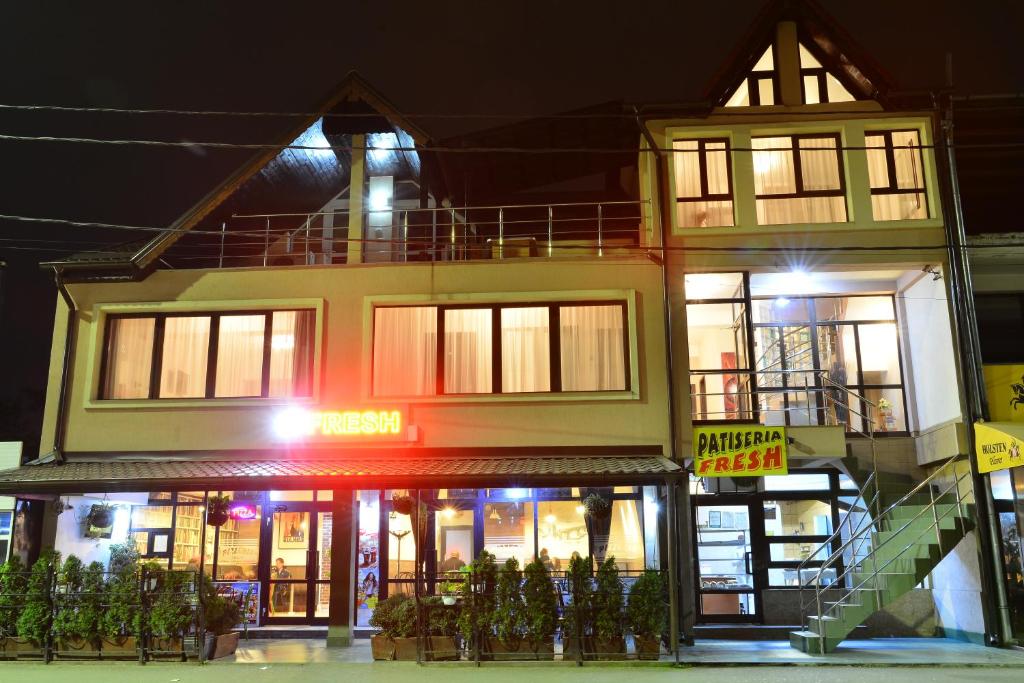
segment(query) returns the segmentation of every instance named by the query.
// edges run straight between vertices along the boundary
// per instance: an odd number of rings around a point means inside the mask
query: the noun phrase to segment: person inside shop
[[[466,566],[464,561],[461,558],[460,550],[452,550],[447,558],[442,562],[438,568],[440,572],[456,572]]]
[[[546,548],[542,548],[540,554],[540,560],[544,567],[549,571],[555,570],[554,564],[549,554],[549,550]]]
[[[273,608],[274,612],[286,612],[290,611],[289,600],[289,595],[291,587],[285,583],[275,583],[272,598]],[[275,565],[272,569],[273,578],[276,580],[284,580],[292,578],[291,572],[287,569],[283,558],[279,557],[275,559]]]

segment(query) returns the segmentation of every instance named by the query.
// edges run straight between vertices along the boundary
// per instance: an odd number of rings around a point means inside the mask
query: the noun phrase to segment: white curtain
[[[111,319],[107,350],[107,366],[103,398],[114,399],[148,398],[149,394],[155,324],[155,318],[115,318]]]
[[[677,151],[674,156],[675,170],[676,198],[701,198],[701,156],[699,152],[699,140],[675,140],[673,146]],[[732,226],[733,222],[732,201],[680,201],[677,207],[679,226],[686,227]],[[706,141],[705,145],[704,164],[707,176],[707,191],[709,195],[723,195],[729,193],[728,168],[728,157],[725,141]]]
[[[445,311],[445,331],[444,335],[445,361],[444,384],[446,393],[490,393],[492,389],[492,330],[490,309],[450,309]]]
[[[870,183],[872,188],[921,189],[916,193],[872,194],[873,217],[877,220],[882,221],[927,218],[927,209],[923,190],[924,186],[920,149],[898,149],[903,147],[920,145],[918,131],[892,132],[894,162],[897,178],[889,178],[885,146],[885,138],[881,135],[866,135],[866,141]]]
[[[269,397],[311,396],[311,362],[313,354],[313,337],[315,325],[314,311],[304,310],[302,311],[277,311],[273,313],[270,364]]]
[[[436,343],[437,311],[436,307],[381,307],[375,309],[373,349],[373,387],[375,396],[415,396],[434,395],[436,391]]]
[[[752,139],[755,191],[758,196],[797,193],[798,187],[795,170],[793,139],[788,137],[765,137]],[[834,196],[771,199],[762,197],[756,200],[758,222],[762,225],[841,222],[846,220],[845,197],[839,194]],[[799,143],[802,189],[806,191],[839,190],[841,186],[838,162],[838,151],[836,138],[802,138]]]
[[[160,398],[192,398],[205,396],[207,364],[207,356],[209,348],[210,320],[209,316],[191,317],[181,317],[173,316],[165,319],[160,388]]]
[[[561,306],[560,312],[561,379],[563,391],[590,391],[623,390],[626,386],[625,352],[623,334],[623,308],[617,305],[598,305],[594,306]]]
[[[265,314],[257,315],[239,315],[221,316],[219,323],[215,393],[215,397],[248,397],[261,395],[261,386],[265,325]]]
[[[550,390],[550,345],[549,316],[547,307],[532,307],[530,308],[505,308],[501,310],[502,358],[502,392],[542,392]]]

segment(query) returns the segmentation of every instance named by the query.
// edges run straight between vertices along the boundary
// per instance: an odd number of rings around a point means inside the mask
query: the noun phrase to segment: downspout
[[[65,464],[64,449],[66,429],[68,396],[69,392],[68,388],[71,372],[71,366],[76,335],[75,319],[76,315],[76,306],[66,287],[63,277],[63,273],[61,267],[55,267],[54,270],[57,289],[68,308],[63,361],[53,444],[53,449],[51,454],[58,465]]]
[[[951,99],[947,99],[947,105],[940,110],[940,122],[947,174],[949,217],[944,222],[945,226],[948,257],[953,276],[950,283],[954,302],[954,320],[961,348],[968,420],[967,431],[968,455],[976,501],[978,505],[979,541],[982,558],[982,586],[995,597],[995,612],[986,622],[995,628],[995,632],[988,635],[989,644],[998,646],[1014,644],[1006,585],[1002,579],[1004,571],[999,551],[1001,541],[993,498],[990,476],[978,472],[974,455],[975,440],[973,427],[975,420],[989,420],[989,409],[984,390],[985,385],[983,373],[970,264],[965,249],[966,237],[953,141],[953,109]]]
[[[634,114],[637,125],[643,137],[650,148],[655,160],[655,188],[658,204],[658,230],[661,249],[660,262],[662,282],[664,331],[668,377],[668,403],[670,442],[669,456],[672,461],[678,463],[680,459],[677,450],[677,438],[675,381],[669,275],[668,270],[668,253],[665,226],[665,219],[667,215],[666,196],[667,181],[664,172],[663,155],[645,122],[641,120],[639,110],[634,106]],[[684,587],[681,574],[679,545],[682,540],[679,532],[677,498],[674,488],[677,484],[671,483],[667,492],[667,539],[669,547],[669,572],[674,575],[669,582],[670,594],[670,638],[672,653],[679,662],[679,647],[681,634],[688,644],[691,640],[680,621],[681,593]],[[689,515],[689,508],[687,504],[684,511]]]

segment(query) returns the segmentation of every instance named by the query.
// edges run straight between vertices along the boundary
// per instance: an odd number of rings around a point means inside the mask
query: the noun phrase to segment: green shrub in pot
[[[15,555],[0,565],[0,639],[12,638],[17,635],[17,622],[21,606],[22,596],[26,592],[27,582],[26,569],[19,556]]]
[[[553,640],[558,622],[558,597],[548,569],[540,559],[536,559],[525,566],[523,583],[524,623],[523,628],[531,649],[537,655],[547,657],[549,648],[553,658]]]
[[[85,636],[79,624],[79,613],[82,597],[84,578],[84,565],[77,556],[70,554],[64,561],[57,575],[57,590],[54,595],[55,605],[52,627],[54,633],[63,648],[79,649]]]
[[[32,567],[28,579],[23,607],[17,621],[17,630],[20,637],[29,639],[36,647],[42,648],[52,627],[52,613],[50,599],[56,567],[60,565],[60,554],[52,550],[44,550]]]
[[[666,628],[666,610],[665,579],[659,571],[647,570],[630,587],[626,612],[627,621],[635,639],[637,654],[640,659],[657,659],[660,653],[660,639]]]
[[[483,549],[475,560],[468,566],[468,570],[464,573],[464,580],[462,588],[463,604],[458,619],[459,631],[466,645],[471,648],[476,645],[475,638],[478,633],[485,639],[493,632],[496,587],[498,571],[495,556]]]
[[[415,636],[417,617],[415,599],[403,594],[395,594],[377,603],[368,624],[379,632],[371,637],[371,649],[375,660],[416,660],[416,649]]]
[[[568,586],[570,601],[565,607],[562,626],[563,653],[565,658],[574,658],[583,652],[580,646],[589,642],[593,632],[593,588],[591,566],[591,558],[574,555],[570,560],[566,575]]]
[[[599,566],[596,576],[593,600],[593,620],[594,652],[601,658],[617,658],[625,655],[624,592],[624,586],[619,574],[619,570],[614,557],[609,557]]]

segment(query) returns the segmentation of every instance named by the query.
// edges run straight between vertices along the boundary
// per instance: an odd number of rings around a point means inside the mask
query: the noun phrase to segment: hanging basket
[[[392,500],[392,508],[397,513],[405,515],[411,515],[414,506],[414,502],[412,498],[408,496],[395,496]]]
[[[93,527],[100,529],[110,527],[113,523],[114,512],[112,507],[105,505],[93,505],[90,511],[88,518],[89,524]]]
[[[227,510],[211,510],[207,516],[207,524],[216,527],[222,526],[229,520],[229,514]]]

